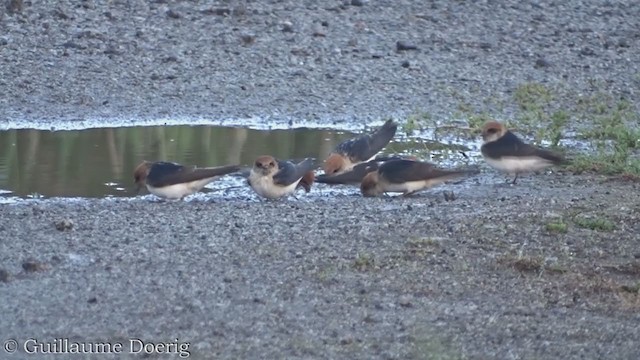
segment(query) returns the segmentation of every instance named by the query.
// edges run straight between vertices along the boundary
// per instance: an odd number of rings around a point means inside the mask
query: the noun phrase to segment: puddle
[[[306,157],[314,157],[321,160],[341,141],[355,136],[353,132],[304,128],[290,129],[262,130],[236,127],[175,125],[169,126],[122,127],[56,131],[28,129],[17,129],[0,131],[0,199],[35,199],[55,197],[75,198],[128,197],[134,196],[132,174],[134,167],[142,160],[164,160],[199,166],[217,166],[234,163],[245,165],[252,164],[256,157],[263,154],[270,154],[283,159],[298,159]],[[398,137],[386,148],[386,153],[408,153],[421,152],[423,158],[456,160],[463,159],[457,151],[469,149],[463,146],[443,144]],[[208,188],[220,191],[226,187],[244,185],[240,178],[213,182]]]

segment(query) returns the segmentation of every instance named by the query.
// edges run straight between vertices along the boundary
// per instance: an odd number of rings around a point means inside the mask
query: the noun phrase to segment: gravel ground
[[[637,359],[640,354],[640,301],[639,192],[637,183],[588,175],[548,173],[523,178],[517,186],[504,186],[502,177],[487,169],[478,180],[440,188],[413,198],[364,199],[354,195],[269,202],[222,198],[214,192],[197,201],[161,203],[147,200],[30,201],[0,207],[0,333],[6,339],[50,341],[58,337],[84,342],[124,342],[133,337],[149,342],[189,342],[190,358],[501,359]],[[640,4],[634,1],[477,1],[314,1],[227,2],[117,1],[62,1],[53,6],[46,2],[29,2],[0,9],[0,122],[30,126],[98,119],[208,118],[213,120],[263,117],[275,122],[306,120],[326,124],[354,124],[426,110],[438,119],[450,119],[461,102],[503,118],[513,112],[512,95],[518,84],[533,81],[587,96],[603,92],[630,99],[637,108]],[[442,189],[456,190],[457,200],[443,201]],[[45,358],[21,353],[1,356],[8,359]],[[397,51],[397,41],[418,49]]]
[[[264,116],[272,121],[307,120],[330,122],[362,122],[424,110],[437,119],[449,119],[461,104],[468,104],[477,111],[508,117],[513,109],[513,90],[523,82],[538,82],[570,93],[585,95],[607,92],[633,100],[638,100],[640,57],[639,1],[415,1],[400,0],[378,1],[342,1],[228,1],[212,2],[117,0],[107,2],[62,0],[55,6],[42,2],[25,2],[22,12],[0,16],[0,87],[0,106],[5,118],[40,121],[106,118],[140,119],[202,117],[214,120]],[[398,51],[397,41],[418,49]]]

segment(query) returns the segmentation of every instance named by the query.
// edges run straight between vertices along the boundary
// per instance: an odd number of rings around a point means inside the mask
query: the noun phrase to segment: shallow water
[[[132,173],[135,166],[143,160],[163,160],[198,166],[218,166],[228,164],[251,165],[258,155],[270,154],[282,159],[300,159],[306,157],[316,157],[319,164],[338,143],[356,135],[348,131],[301,128],[293,129],[259,130],[242,127],[169,125],[165,126],[125,127],[54,131],[49,130],[17,129],[0,131],[0,197],[9,198],[88,197],[134,197]],[[416,151],[424,153],[425,148],[437,149],[425,155],[441,161],[450,159],[450,154],[459,159],[458,150],[465,146],[442,144],[398,137],[386,147],[385,153],[411,153]],[[226,179],[212,183],[208,188],[215,188],[242,185],[237,179]]]
[[[216,166],[233,163],[250,165],[256,157],[263,154],[271,154],[280,158],[318,157],[329,152],[339,141],[354,135],[346,132],[305,129],[263,131],[244,128],[201,126],[154,126],[150,127],[130,127],[65,131],[21,130],[0,131],[0,189],[12,192],[6,195],[25,197],[37,196],[52,197],[56,196],[77,197],[132,196],[132,169],[143,160],[164,160],[200,166]]]

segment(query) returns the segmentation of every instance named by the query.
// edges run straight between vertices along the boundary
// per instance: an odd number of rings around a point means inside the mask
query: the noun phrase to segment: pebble
[[[182,15],[176,11],[172,9],[171,9],[166,12],[167,17],[174,19],[178,19],[182,17]]]
[[[551,63],[545,59],[544,58],[540,58],[536,60],[535,63],[534,67],[537,68],[543,68],[550,67],[551,65]]]
[[[292,23],[288,21],[283,21],[281,25],[282,27],[282,31],[285,32],[294,32],[293,24]]]
[[[418,48],[416,45],[412,44],[402,41],[397,41],[396,43],[396,47],[397,51],[401,51],[418,50]]]
[[[0,268],[0,282],[5,282],[5,283],[10,281],[11,276],[9,272],[7,270]]]
[[[69,219],[64,219],[55,223],[55,226],[57,230],[62,231],[69,230],[73,229],[74,225],[73,221]]]
[[[22,268],[23,268],[25,272],[35,272],[44,271],[48,269],[47,265],[41,262],[34,260],[30,259],[22,263]]]

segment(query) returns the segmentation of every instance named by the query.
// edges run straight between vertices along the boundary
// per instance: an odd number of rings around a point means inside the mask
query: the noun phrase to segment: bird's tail
[[[248,178],[250,174],[251,168],[252,167],[247,166],[243,166],[238,169],[238,170],[228,174],[234,177]]]
[[[224,165],[226,166],[213,167],[201,168],[197,168],[195,171],[204,178],[210,177],[221,176],[233,173],[238,171],[242,168],[238,165]]]
[[[316,166],[316,161],[312,158],[307,158],[296,165],[298,170],[302,175],[302,177],[297,186],[297,188],[300,187],[304,188],[305,192],[309,192],[313,183],[315,179],[315,174],[313,170]]]
[[[470,176],[476,175],[480,173],[480,168],[477,166],[467,166],[467,167],[449,170],[443,170],[443,174],[442,177],[447,180],[453,180],[461,177]]]
[[[565,165],[570,163],[570,161],[560,154],[557,153],[546,149],[538,148],[536,152],[536,156],[537,155],[541,158],[555,165]]]

